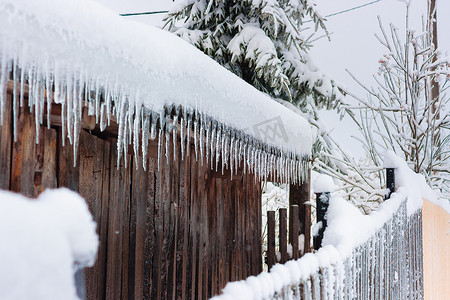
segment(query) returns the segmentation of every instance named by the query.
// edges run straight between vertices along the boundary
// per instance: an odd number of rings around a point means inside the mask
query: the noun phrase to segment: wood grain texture
[[[181,159],[180,146],[174,151],[173,140],[164,138],[163,149],[168,141],[168,161],[163,151],[158,170],[157,140],[150,141],[146,171],[141,167],[142,157],[138,158],[139,164],[125,168],[123,161],[117,163],[117,140],[94,130],[81,129],[79,149],[75,153],[67,138],[62,139],[62,127],[39,128],[39,143],[35,144],[36,136],[34,116],[25,105],[18,114],[18,141],[14,142],[7,126],[1,128],[0,135],[2,142],[0,152],[6,159],[1,161],[5,174],[2,178],[4,185],[29,196],[37,195],[46,188],[57,187],[67,187],[80,193],[85,199],[96,222],[100,241],[97,260],[93,267],[85,270],[87,294],[88,299],[204,299],[218,294],[228,281],[244,279],[248,276],[258,274],[261,269],[261,186],[251,174],[243,175],[242,169],[232,177],[229,169],[213,171],[205,161],[195,160],[195,150],[191,139],[188,143],[192,157]],[[84,115],[84,122],[92,128],[92,120]],[[134,161],[132,155],[127,156],[128,163]]]
[[[17,141],[13,142],[11,176],[11,190],[25,195],[29,197],[34,197],[35,193],[34,188],[35,184],[34,183],[36,160],[35,158],[36,154],[36,132],[35,128],[34,115],[30,112],[28,107],[25,105],[20,109],[17,124],[17,128],[18,132]]]
[[[12,118],[12,95],[8,93],[6,97],[5,105],[3,109],[3,123],[0,128],[0,189],[10,190],[11,166],[12,142],[13,141]]]

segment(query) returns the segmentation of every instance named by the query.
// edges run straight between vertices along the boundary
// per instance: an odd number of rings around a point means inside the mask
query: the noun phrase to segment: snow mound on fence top
[[[95,87],[114,97],[125,97],[132,103],[128,109],[133,110],[135,105],[143,105],[148,109],[157,113],[162,111],[166,105],[180,106],[197,111],[278,148],[300,155],[309,155],[312,143],[311,130],[309,124],[301,117],[275,102],[265,94],[260,92],[182,39],[168,32],[139,23],[126,20],[96,2],[88,0],[0,0],[0,47],[3,51],[3,58],[16,60],[23,64],[38,62],[40,67],[49,68],[43,72],[55,72],[59,74],[76,75],[78,79],[87,80]],[[281,117],[281,124],[274,124],[270,126],[281,125],[286,132],[271,137],[261,136],[261,132],[255,127],[265,122],[269,122]]]
[[[0,299],[77,299],[74,278],[74,274],[77,269],[94,265],[98,244],[98,238],[95,231],[96,226],[85,202],[79,195],[66,189],[47,190],[36,199],[29,199],[18,194],[0,190]]]
[[[450,204],[448,200],[438,198],[438,194],[429,187],[423,175],[416,173],[410,169],[405,161],[396,155],[393,151],[389,150],[384,154],[384,168],[395,168],[395,182],[397,187],[402,187],[407,194],[408,202],[407,201],[408,215],[412,214],[418,209],[422,208],[424,199],[442,207],[445,210],[450,213]]]
[[[319,174],[314,182],[313,189],[315,194],[316,193],[322,193],[333,192],[335,189],[335,184],[331,176],[324,174]]]

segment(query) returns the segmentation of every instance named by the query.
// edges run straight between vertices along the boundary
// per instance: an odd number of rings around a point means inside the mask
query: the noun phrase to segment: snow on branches
[[[305,19],[312,19],[316,32],[320,26],[328,36],[323,19],[313,2],[308,0],[246,0],[242,1],[190,0],[184,0],[177,2],[169,12],[165,27],[196,46],[224,66],[260,90],[276,98],[280,98],[294,103],[300,107],[302,111],[317,119],[317,109],[322,107],[333,108],[337,107],[342,94],[336,84],[313,65],[307,53],[315,37],[303,35]]]
[[[439,49],[435,49],[431,33],[425,28],[420,32],[410,29],[407,20],[404,34],[392,24],[386,29],[379,18],[381,35],[376,37],[387,51],[379,60],[379,70],[375,77],[376,87],[368,87],[352,76],[366,91],[367,97],[363,98],[352,95],[357,101],[357,105],[343,105],[344,110],[353,118],[363,137],[360,141],[367,155],[364,163],[358,163],[345,154],[339,161],[345,164],[351,173],[359,174],[352,181],[352,176],[345,176],[322,165],[323,172],[332,173],[344,183],[342,188],[349,199],[364,209],[366,199],[382,199],[383,174],[382,157],[386,150],[391,150],[407,162],[410,168],[415,172],[424,175],[429,185],[440,193],[441,198],[450,199],[450,98],[446,91],[450,85],[449,58],[443,56]],[[408,6],[405,19],[408,20]],[[438,87],[438,93],[432,91]]]

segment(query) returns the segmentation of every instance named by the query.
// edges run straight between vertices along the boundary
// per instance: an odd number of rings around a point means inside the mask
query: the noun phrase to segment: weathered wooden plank
[[[58,158],[57,179],[57,187],[66,187],[74,191],[78,192],[79,180],[79,167],[74,165],[74,156],[73,149],[69,142],[68,138],[63,138],[61,134],[61,128],[58,128],[57,133],[57,154]],[[79,161],[79,151],[75,154],[77,157],[76,161]],[[63,144],[63,139],[64,141],[64,147]]]
[[[111,149],[110,188],[110,197],[108,231],[107,262],[106,299],[125,299],[128,295],[127,283],[128,263],[128,252],[129,234],[128,230],[129,218],[130,178],[130,169],[121,165],[117,168],[117,140],[111,139]]]
[[[17,141],[13,143],[11,174],[11,191],[19,192],[29,197],[34,197],[34,188],[35,166],[36,162],[35,158],[36,152],[36,137],[34,115],[29,112],[28,108],[25,104],[19,111],[19,115],[17,123],[17,133],[18,131]]]
[[[224,282],[226,281],[225,276],[224,258],[226,251],[226,245],[224,235],[224,205],[225,207],[224,191],[221,178],[215,179],[216,192],[217,214],[217,244],[216,248],[218,261],[215,262],[218,267],[216,295],[224,286]]]
[[[177,266],[178,255],[177,250],[177,244],[179,224],[182,224],[182,220],[180,217],[179,201],[180,195],[180,173],[180,154],[179,147],[174,148],[174,140],[171,138],[169,147],[170,149],[169,153],[170,167],[170,175],[169,173],[170,180],[169,184],[170,188],[169,192],[170,198],[170,219],[169,250],[168,261],[169,259],[168,268],[168,299],[176,299],[176,292]],[[177,158],[174,160],[175,155]]]
[[[246,249],[245,251],[244,229],[245,207],[244,205],[245,201],[243,191],[243,181],[236,181],[236,186],[237,202],[238,206],[237,209],[238,219],[236,233],[238,237],[237,250],[238,255],[237,270],[236,278],[239,280],[244,278],[245,260],[245,255]]]
[[[131,168],[129,164],[125,169],[125,163],[121,163],[119,169],[122,174],[121,181],[120,200],[119,209],[121,209],[122,214],[120,215],[121,219],[122,229],[123,234],[122,237],[122,292],[121,299],[129,299],[129,290],[130,288],[134,290],[134,281],[130,282],[129,272],[131,267],[129,266],[130,260],[130,227],[131,223],[130,221],[131,199]],[[133,159],[131,155],[127,155],[127,161],[131,162]]]
[[[268,211],[267,213],[268,227],[268,240],[267,257],[267,261],[268,269],[269,271],[276,262],[275,255],[275,211]]]
[[[148,177],[139,161],[138,166],[134,165],[132,172],[133,184],[132,183],[131,210],[131,220],[132,222],[130,238],[131,249],[134,253],[134,259],[130,259],[130,267],[135,268],[129,271],[130,277],[134,276],[134,286],[133,293],[128,296],[135,299],[144,299],[145,264],[146,215],[147,205],[146,205],[148,185]],[[147,162],[147,169],[148,167],[148,160]],[[128,291],[131,292],[132,288]]]
[[[256,258],[256,262],[255,264],[257,268],[255,274],[259,274],[262,270],[263,265],[262,264],[262,256],[260,255],[262,252],[262,205],[261,201],[262,191],[261,184],[256,185],[257,195],[257,202],[256,200],[257,205],[255,210],[257,217],[256,216],[257,224],[255,231],[256,244],[255,248]]]
[[[98,280],[99,284],[97,287],[97,294],[99,295],[99,299],[105,299],[106,293],[106,277],[107,255],[108,222],[109,222],[110,189],[111,155],[111,146],[110,141],[101,140],[102,142],[98,144],[98,148],[97,153],[101,153],[101,155],[96,162],[96,166],[95,171],[100,170],[102,171],[94,173],[99,177],[95,179],[102,181],[101,192],[101,201],[100,220],[97,222],[100,242],[98,252],[98,271],[99,269]]]
[[[129,202],[129,219],[124,222],[128,222],[128,269],[127,271],[128,277],[126,281],[127,283],[127,299],[136,299],[135,293],[137,285],[142,286],[141,281],[135,276],[139,277],[143,272],[136,274],[136,270],[142,270],[143,266],[143,261],[139,266],[136,261],[137,247],[137,225],[138,203],[138,198],[135,191],[136,185],[139,189],[140,184],[135,175],[136,175],[135,171],[143,168],[138,156],[138,160],[137,165],[134,157],[130,157],[131,179],[130,186],[131,192]],[[125,239],[124,243],[127,242]]]
[[[41,127],[39,129],[38,127],[39,136],[39,140],[38,142],[35,146],[35,151],[34,162],[35,160],[34,168],[33,173],[34,171],[34,179],[33,183],[34,185],[33,190],[34,188],[33,196],[36,197],[44,190],[44,186],[42,184],[42,180],[44,161],[44,154],[45,150],[44,137],[45,133],[44,132],[45,128]]]
[[[200,156],[198,163],[200,164],[201,172],[199,175],[199,179],[202,183],[201,185],[202,189],[201,204],[201,225],[200,229],[201,235],[201,240],[200,244],[202,265],[202,269],[201,273],[203,277],[202,280],[202,294],[201,299],[208,299],[208,275],[209,263],[208,259],[209,245],[208,209],[209,185],[210,178],[208,173],[209,169],[206,162],[201,162]]]
[[[13,139],[12,108],[12,95],[8,92],[4,106],[3,124],[1,124],[0,131],[0,189],[10,190],[11,169],[11,165],[12,143]]]
[[[250,214],[253,207],[254,201],[254,197],[253,192],[252,185],[248,185],[243,183],[242,186],[245,196],[242,200],[244,208],[244,223],[242,231],[244,235],[244,247],[245,255],[243,263],[243,278],[247,278],[251,273],[251,252],[253,248],[252,237],[253,225],[250,218]]]
[[[80,132],[79,165],[79,193],[86,199],[87,203],[97,225],[97,232],[99,236],[100,243],[96,262],[94,266],[85,270],[86,286],[87,299],[105,299],[105,291],[106,279],[105,275],[106,261],[106,251],[109,191],[109,166],[110,162],[109,155],[109,142],[100,139],[84,131]]]
[[[42,171],[42,184],[44,188],[56,188],[57,184],[57,180],[56,167],[57,167],[55,158],[56,158],[57,133],[55,129],[49,129],[45,128],[44,131],[44,160],[43,158],[44,163]]]
[[[163,156],[161,159],[161,183],[162,203],[161,203],[163,219],[163,229],[161,259],[161,275],[160,279],[161,283],[161,294],[160,294],[163,299],[167,299],[168,295],[168,272],[170,261],[170,255],[169,251],[171,238],[172,238],[171,233],[172,226],[171,225],[171,207],[170,190],[171,178],[170,174],[171,170],[171,165],[170,163],[172,158],[170,152],[170,144],[169,140],[163,136],[164,141],[163,148]],[[169,151],[167,152],[165,151],[166,147],[167,142],[169,145],[167,148]]]
[[[283,264],[288,261],[287,246],[287,209],[285,208],[280,208],[279,211],[279,248],[281,256],[281,260],[280,263]]]
[[[197,161],[198,169],[196,180],[197,182],[197,196],[195,200],[195,204],[197,207],[197,221],[196,232],[198,244],[197,245],[197,258],[196,262],[197,266],[197,292],[196,294],[198,299],[203,298],[203,262],[204,264],[203,255],[203,246],[204,240],[202,227],[205,226],[203,218],[204,203],[204,196],[205,186],[203,174],[203,169],[200,165],[200,161]]]
[[[178,210],[179,218],[177,234],[177,247],[176,270],[176,299],[186,299],[187,268],[188,260],[188,256],[187,249],[188,245],[189,221],[189,204],[190,194],[189,190],[190,184],[190,162],[189,158],[184,158],[181,162],[179,161],[179,187]],[[178,161],[181,157],[181,153],[179,149]]]
[[[147,178],[148,181],[146,193],[146,201],[145,238],[145,249],[144,280],[144,294],[143,299],[150,300],[152,295],[152,290],[155,285],[153,278],[154,265],[153,267],[155,240],[156,235],[155,230],[155,213],[156,181],[156,177],[155,173],[157,169],[157,145],[156,141],[151,141],[149,145],[149,150]]]
[[[289,190],[289,199],[290,205],[298,205],[299,209],[299,215],[298,215],[300,227],[299,230],[299,234],[305,234],[305,239],[304,250],[306,254],[311,251],[310,239],[311,225],[311,209],[309,205],[305,205],[305,202],[309,201],[310,197],[310,181],[311,175],[309,170],[308,176],[303,183],[294,185],[290,185]]]
[[[291,244],[292,244],[292,258],[294,259],[298,259],[299,257],[299,245],[298,241],[299,223],[299,219],[294,216],[297,216],[298,214],[299,209],[298,205],[291,205],[290,208],[292,212],[293,218],[292,222],[292,226],[293,227],[289,228],[290,233],[291,231],[293,232]]]
[[[198,261],[198,234],[197,230],[198,224],[198,199],[197,195],[198,173],[198,166],[195,160],[191,158],[191,200],[190,229],[190,243],[189,250],[191,254],[190,287],[190,299],[197,299],[198,294],[197,287]],[[190,143],[191,153],[192,153],[193,147]]]
[[[236,250],[237,248],[238,238],[237,234],[238,230],[238,199],[236,193],[235,182],[231,182],[227,180],[228,184],[230,184],[230,189],[227,193],[228,200],[230,203],[231,212],[230,216],[231,220],[229,220],[229,226],[227,230],[228,232],[228,237],[230,240],[230,258],[229,262],[230,272],[230,276],[229,280],[233,281],[237,280],[236,273],[236,268],[238,261],[238,254]]]
[[[193,272],[195,272],[194,257],[193,259],[194,254],[193,250],[194,240],[194,234],[193,232],[195,224],[194,215],[195,215],[195,211],[193,203],[194,201],[193,185],[194,171],[192,162],[190,156],[186,156],[186,175],[187,179],[186,182],[187,206],[188,214],[187,216],[188,220],[187,235],[188,245],[187,250],[186,281],[186,285],[185,294],[187,299],[193,299],[192,296],[195,295],[195,282],[192,281],[194,277]],[[189,143],[187,143],[186,147],[191,147]]]
[[[209,172],[208,185],[208,237],[207,237],[209,245],[208,258],[209,261],[208,266],[208,297],[215,295],[218,288],[217,284],[218,280],[217,275],[218,259],[217,252],[218,246],[217,248],[218,241],[220,238],[217,233],[218,223],[218,213],[216,189],[215,187],[216,181]]]
[[[162,294],[161,268],[161,257],[163,238],[164,233],[163,230],[163,210],[161,182],[164,180],[164,172],[163,157],[160,158],[159,166],[160,170],[158,172],[158,163],[156,163],[155,174],[155,181],[154,216],[154,230],[155,232],[154,236],[153,257],[153,262],[152,269],[153,267],[152,282],[152,299],[160,299]]]
[[[236,202],[233,184],[227,179],[224,179],[224,183],[226,187],[225,195],[226,199],[225,202],[229,204],[229,209],[228,220],[226,220],[226,226],[225,230],[227,239],[227,268],[228,274],[227,281],[234,281],[236,280],[235,276],[234,267],[236,263],[236,254],[234,251],[234,247],[236,240],[234,235],[236,227]]]

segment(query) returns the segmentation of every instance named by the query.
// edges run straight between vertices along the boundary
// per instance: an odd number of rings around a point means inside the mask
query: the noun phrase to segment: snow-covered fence
[[[269,273],[264,272],[256,276],[251,276],[245,281],[229,283],[217,299],[423,299],[422,234],[421,209],[408,217],[407,211],[406,200],[404,200],[393,215],[376,231],[370,239],[353,249],[348,257],[343,256],[343,248],[326,245],[314,254],[310,253],[305,255],[300,259],[290,261],[283,265],[275,265]]]
[[[423,299],[422,206],[422,199],[432,197],[423,177],[412,172],[405,164],[392,157],[399,187],[381,206],[369,215],[362,215],[358,209],[342,198],[334,197],[330,199],[327,215],[328,224],[323,237],[322,247],[316,253],[308,253],[299,259],[276,265],[268,272],[261,273],[257,276],[250,276],[244,281],[228,283],[222,294],[214,299]]]

